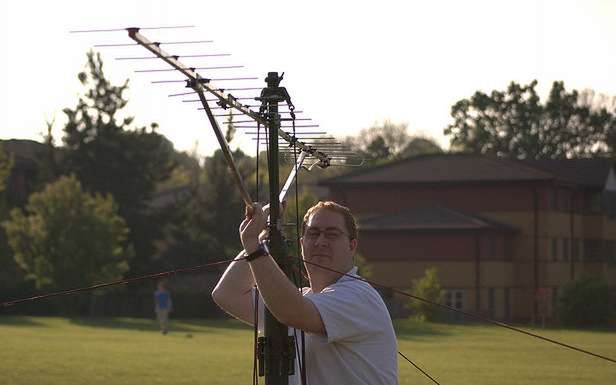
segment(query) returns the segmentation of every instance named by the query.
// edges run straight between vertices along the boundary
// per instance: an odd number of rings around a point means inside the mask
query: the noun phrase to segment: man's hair
[[[331,201],[319,201],[319,202],[307,210],[306,214],[304,215],[302,227],[302,233],[305,233],[308,221],[312,215],[321,209],[325,209],[333,211],[339,213],[343,216],[346,228],[349,234],[349,239],[357,239],[358,237],[357,223],[355,218],[351,212],[350,209],[335,202]]]

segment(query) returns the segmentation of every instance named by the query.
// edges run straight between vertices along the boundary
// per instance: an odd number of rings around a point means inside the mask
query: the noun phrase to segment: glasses
[[[311,241],[315,241],[319,238],[322,233],[326,240],[334,241],[337,240],[343,236],[349,236],[348,234],[336,228],[327,228],[323,230],[319,230],[318,228],[312,228],[308,227],[304,234],[304,238]]]

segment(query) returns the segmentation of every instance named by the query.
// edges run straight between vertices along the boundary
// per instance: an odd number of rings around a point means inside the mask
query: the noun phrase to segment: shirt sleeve
[[[319,293],[308,293],[305,297],[313,303],[319,312],[326,331],[328,342],[351,341],[355,342],[365,339],[374,333],[378,333],[381,329],[382,322],[380,321],[382,308],[375,297],[379,294],[370,287],[366,287],[362,284],[335,284]]]

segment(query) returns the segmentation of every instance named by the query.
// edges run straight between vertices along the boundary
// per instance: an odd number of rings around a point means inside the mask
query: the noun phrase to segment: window
[[[554,211],[558,211],[559,207],[558,206],[558,192],[556,189],[552,189],[554,190],[551,190],[548,196],[549,196],[549,205],[550,209]]]
[[[514,243],[511,237],[507,235],[504,239],[503,246],[503,254],[505,259],[510,261],[513,257],[514,252],[513,251]]]
[[[571,203],[572,201],[572,195],[570,191],[567,191],[567,193],[562,195],[563,197],[563,206],[562,204],[563,210],[564,210],[568,212],[571,211],[572,207]]]
[[[552,260],[554,261],[558,261],[558,240],[557,238],[553,238],[552,241]]]
[[[581,243],[579,239],[574,239],[572,240],[573,246],[573,252],[572,257],[573,261],[577,261],[581,260],[582,252],[581,247]]]
[[[497,246],[496,248],[497,241],[494,234],[489,238],[489,257],[490,259],[494,259],[496,258],[497,250]]]
[[[612,240],[608,240],[610,241],[604,241],[605,257],[608,262],[616,262],[616,241]]]
[[[510,296],[511,294],[511,290],[509,287],[505,287],[504,290],[504,315],[505,319],[511,319],[511,300]]]
[[[601,194],[599,193],[589,193],[585,195],[585,211],[588,213],[593,214],[597,214],[601,212]]]
[[[562,256],[564,261],[569,261],[570,253],[570,244],[569,239],[563,237],[562,242],[563,247],[562,252]]]
[[[488,288],[488,311],[491,318],[495,318],[496,308],[496,289],[491,287],[492,288]]]
[[[444,299],[445,305],[457,309],[462,309],[463,307],[463,292],[460,290],[446,290],[445,292]]]
[[[606,256],[602,252],[602,241],[595,239],[588,240],[584,240],[584,260],[591,262],[597,262],[604,261]]]
[[[559,307],[559,290],[557,286],[556,286],[552,288],[552,316],[555,317],[557,316],[556,312],[557,314]]]

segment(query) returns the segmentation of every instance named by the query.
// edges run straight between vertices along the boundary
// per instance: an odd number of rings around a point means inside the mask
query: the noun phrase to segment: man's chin
[[[311,258],[311,262],[327,266],[329,267],[330,263],[331,265],[332,258],[331,256],[323,255],[316,255]]]

